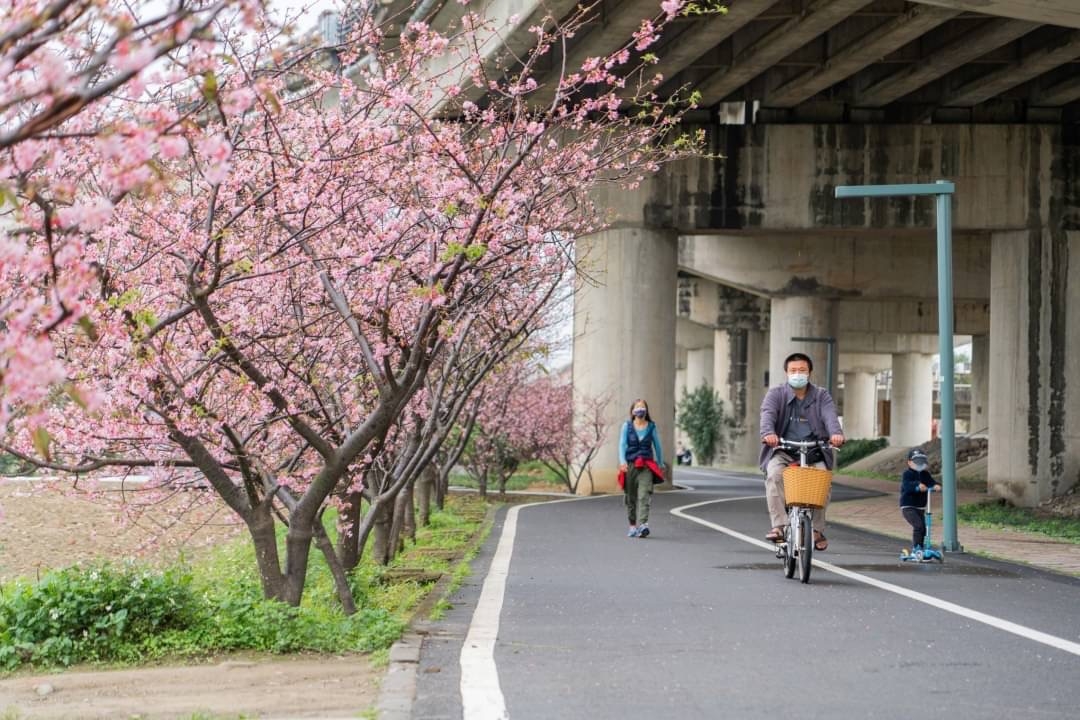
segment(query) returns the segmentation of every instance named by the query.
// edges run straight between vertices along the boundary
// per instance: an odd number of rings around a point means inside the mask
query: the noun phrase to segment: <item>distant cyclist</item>
[[[765,485],[766,499],[771,525],[766,538],[774,542],[783,541],[783,529],[787,522],[782,481],[783,469],[796,460],[791,454],[776,448],[781,439],[797,442],[827,438],[833,446],[840,447],[845,440],[832,396],[824,389],[809,382],[814,365],[810,357],[801,353],[793,353],[784,360],[786,381],[769,389],[762,403],[760,417],[760,435],[763,445],[758,464],[766,475]],[[823,551],[829,546],[825,534],[825,508],[813,511],[814,550]],[[807,460],[815,467],[832,469],[833,453],[818,451],[816,458],[812,454]]]

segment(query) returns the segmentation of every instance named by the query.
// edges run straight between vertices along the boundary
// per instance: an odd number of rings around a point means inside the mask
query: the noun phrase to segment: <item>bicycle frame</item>
[[[799,566],[801,583],[808,583],[812,564],[813,543],[812,508],[799,505],[789,505],[788,510],[788,524],[784,532],[784,540],[777,547],[776,556],[784,561],[784,571],[787,578],[793,578],[796,564]],[[830,445],[823,441],[790,441],[781,439],[776,448],[798,453],[800,467],[809,467],[807,456],[810,449],[817,447],[824,449],[831,449]]]

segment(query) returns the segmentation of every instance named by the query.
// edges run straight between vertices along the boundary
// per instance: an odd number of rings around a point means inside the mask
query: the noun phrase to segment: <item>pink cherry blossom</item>
[[[68,160],[47,176],[42,170],[17,192],[39,192],[40,202],[20,205],[18,241],[0,245],[0,281],[10,288],[0,352],[6,369],[1,408],[9,430],[6,449],[58,471],[92,473],[117,463],[154,468],[163,478],[179,470],[197,473],[251,531],[265,594],[297,605],[302,599],[305,561],[323,510],[357,492],[377,507],[395,506],[464,417],[482,424],[489,449],[502,454],[510,441],[533,453],[558,433],[507,418],[545,413],[509,390],[538,380],[534,373],[542,348],[533,340],[551,320],[551,303],[568,281],[575,238],[600,231],[608,213],[591,202],[597,185],[636,183],[643,168],[685,157],[695,146],[663,143],[681,110],[642,119],[622,116],[614,87],[635,69],[626,48],[598,60],[571,82],[552,108],[538,111],[529,104],[531,62],[513,79],[485,77],[473,49],[485,46],[500,28],[469,13],[451,37],[420,23],[395,36],[393,52],[382,49],[382,28],[362,24],[342,51],[378,56],[355,77],[339,74],[315,57],[292,58],[226,18],[201,25],[195,40],[164,59],[163,87],[146,86],[156,97],[134,104],[115,94],[73,119],[42,118],[98,137],[97,142],[51,140],[23,157],[39,169],[63,153]],[[450,121],[431,111],[454,84],[488,90],[483,109],[462,101],[463,115]],[[586,23],[581,13],[531,51],[540,56]],[[289,561],[279,556],[272,528],[277,516],[288,518]],[[20,124],[0,138],[0,151],[39,139]],[[353,530],[360,544],[379,513],[367,512]],[[565,382],[549,402],[568,412]],[[260,22],[255,2],[240,5],[249,22]],[[182,19],[201,24],[208,16],[194,11]],[[0,163],[13,168],[14,149]],[[576,438],[559,457],[579,448]]]

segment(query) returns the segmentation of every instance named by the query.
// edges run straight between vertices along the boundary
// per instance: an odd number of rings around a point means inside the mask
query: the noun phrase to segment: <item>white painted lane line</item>
[[[516,533],[518,513],[523,509],[554,504],[604,498],[613,496],[593,496],[555,500],[550,502],[514,506],[508,511],[501,535],[482,588],[460,655],[460,689],[463,706],[463,717],[469,720],[507,720],[509,716],[501,688],[494,656],[494,651],[499,629],[501,612]]]
[[[497,636],[513,544],[516,533],[517,516],[523,506],[517,505],[508,511],[500,539],[485,580],[460,656],[460,688],[463,705],[463,717],[481,720],[504,720],[508,717],[494,659],[494,647]]]
[[[1080,656],[1080,644],[966,607],[916,591],[886,582],[815,559],[812,564],[827,571],[937,608],[960,616],[1075,655]],[[684,511],[706,505],[739,500],[757,499],[764,496],[755,496],[704,501],[672,509],[670,514],[702,525],[735,538],[770,550],[774,547],[772,543],[754,538],[721,525],[688,514]]]

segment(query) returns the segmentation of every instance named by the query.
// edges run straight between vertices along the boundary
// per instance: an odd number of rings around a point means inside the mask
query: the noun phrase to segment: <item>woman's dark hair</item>
[[[784,362],[785,373],[790,362],[800,360],[806,362],[811,372],[813,371],[813,363],[811,359],[808,355],[801,353],[793,353],[786,358]]]
[[[640,403],[644,404],[646,412],[645,417],[646,421],[652,422],[651,416],[649,412],[648,404],[645,400],[641,398],[636,398],[631,404],[629,412],[629,416],[632,421],[633,415],[634,406],[640,402]]]

